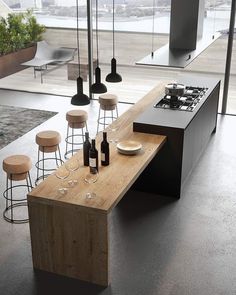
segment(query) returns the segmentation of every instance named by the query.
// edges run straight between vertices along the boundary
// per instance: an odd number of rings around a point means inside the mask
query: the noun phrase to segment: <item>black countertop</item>
[[[208,89],[204,97],[200,101],[197,105],[192,112],[186,111],[182,111],[171,109],[166,109],[154,108],[154,105],[162,99],[164,95],[164,89],[163,92],[163,96],[157,97],[153,104],[145,110],[141,115],[137,117],[133,124],[138,123],[150,125],[163,126],[173,128],[186,129],[189,124],[203,104],[204,104],[207,99],[209,95],[220,81],[219,79],[201,77],[199,76],[194,77],[182,76],[177,82],[186,85],[184,86],[207,87]]]

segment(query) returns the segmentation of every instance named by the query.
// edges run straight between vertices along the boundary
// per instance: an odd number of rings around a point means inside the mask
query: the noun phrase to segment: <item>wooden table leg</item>
[[[90,213],[85,212],[78,208],[70,206],[59,206],[42,204],[28,200],[31,240],[32,246],[33,266],[38,269],[78,279],[105,286],[109,285],[109,271],[108,260],[109,256],[108,241],[108,215],[94,212]]]

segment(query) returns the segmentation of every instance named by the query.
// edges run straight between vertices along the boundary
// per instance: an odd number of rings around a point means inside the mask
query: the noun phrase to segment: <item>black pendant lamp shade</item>
[[[115,57],[115,44],[114,31],[115,33],[114,24],[114,17],[115,7],[114,0],[113,1],[113,29],[112,33],[113,37],[113,58],[111,60],[111,73],[106,76],[106,81],[109,82],[115,83],[123,81],[121,75],[117,73],[117,63]]]
[[[99,94],[107,92],[107,88],[101,81],[101,70],[99,66],[99,62],[98,45],[98,0],[96,0],[96,38],[97,56],[97,66],[95,70],[95,83],[91,85],[91,87],[90,89],[92,93],[96,93]]]
[[[114,82],[112,83],[121,82],[122,80],[122,79],[121,75],[117,73],[116,69],[117,67],[116,68],[117,62],[116,64],[116,59],[113,57],[111,60],[111,73],[106,76],[106,81],[109,82]]]
[[[97,66],[95,70],[95,83],[91,85],[91,91],[92,93],[96,93],[98,94],[107,92],[107,87],[102,83],[101,82],[101,71],[99,67]]]
[[[77,18],[77,48],[78,62],[79,72],[79,76],[77,79],[77,94],[74,95],[71,100],[71,104],[74,105],[80,106],[81,105],[86,105],[90,104],[90,99],[87,95],[83,93],[83,80],[81,76],[80,75],[80,58],[79,39],[79,33],[78,14],[78,0],[76,0]]]
[[[74,95],[71,100],[71,104],[74,105],[87,105],[91,102],[90,101],[89,97],[85,94],[83,92],[83,79],[79,76],[77,79],[77,94]]]

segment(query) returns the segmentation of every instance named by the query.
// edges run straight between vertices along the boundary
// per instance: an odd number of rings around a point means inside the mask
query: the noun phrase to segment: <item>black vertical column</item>
[[[92,99],[93,97],[93,95],[91,91],[91,86],[93,83],[93,32],[92,13],[92,2],[91,0],[87,0],[87,32],[88,50],[88,60],[89,78],[89,98]]]
[[[226,63],[225,68],[224,87],[223,91],[222,110],[222,114],[226,114],[228,95],[229,81],[230,77],[230,73],[232,54],[233,47],[234,33],[235,20],[236,8],[236,0],[232,0],[231,5],[231,11],[229,29],[228,41],[227,50]]]
[[[171,0],[171,9],[170,32],[170,39],[169,48],[172,49],[195,50],[196,48],[198,32],[198,24],[199,8],[199,4],[203,0]]]

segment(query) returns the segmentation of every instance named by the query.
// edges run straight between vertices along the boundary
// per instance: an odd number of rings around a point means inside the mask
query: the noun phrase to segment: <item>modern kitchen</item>
[[[235,116],[227,114],[227,81],[230,77],[230,59],[233,52],[228,46],[224,81],[202,74],[194,75],[182,72],[176,80],[164,79],[133,104],[118,102],[115,94],[94,92],[99,94],[98,99],[91,99],[94,87],[93,74],[95,66],[92,45],[88,50],[88,65],[89,103],[84,102],[83,88],[79,88],[81,81],[77,79],[77,92],[70,100],[51,95],[0,89],[2,103],[36,109],[44,104],[47,111],[56,111],[55,115],[0,150],[4,168],[1,175],[2,198],[1,209],[4,213],[1,219],[0,264],[0,293],[5,295],[12,294],[102,294],[175,294],[236,294],[234,258],[236,249],[235,222],[235,140],[232,134],[236,125]],[[137,72],[139,66],[184,68],[219,38],[198,44],[202,1],[194,0],[191,4],[186,0],[172,0],[170,39],[168,44],[137,61]],[[5,182],[6,173],[11,183],[27,171],[17,172],[15,163],[5,160],[13,154],[24,154],[30,156],[32,161],[32,183],[28,185],[24,214],[28,212],[27,222],[13,223],[14,204],[6,205],[12,193]],[[65,146],[53,157],[58,167],[47,175],[49,170],[43,166],[48,152],[56,152],[60,144]],[[81,147],[74,150],[74,130],[81,129],[89,147],[86,154],[84,140]],[[53,143],[47,144],[53,129],[62,135],[54,134]],[[117,65],[111,64],[111,72],[118,71],[120,65],[118,60]],[[231,18],[229,37],[233,38],[233,22]],[[97,79],[95,70],[95,84],[101,83]],[[231,10],[235,12],[235,0]],[[224,82],[224,93],[220,90]],[[88,36],[88,46],[92,43]],[[101,149],[106,142],[106,150]],[[18,96],[23,101],[17,102]],[[186,4],[186,12],[182,9]]]

